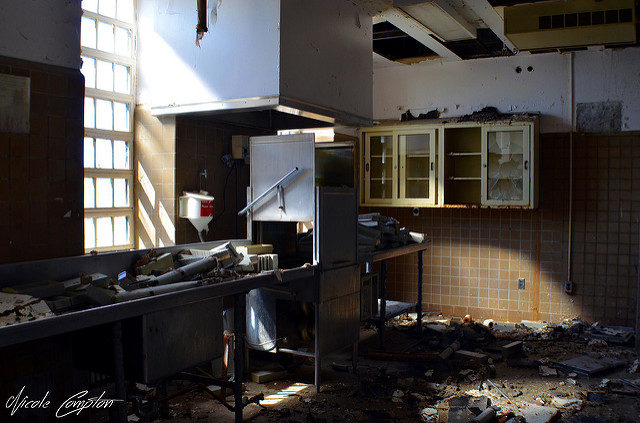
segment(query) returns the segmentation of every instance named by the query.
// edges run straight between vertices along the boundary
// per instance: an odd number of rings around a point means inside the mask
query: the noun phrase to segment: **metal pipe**
[[[420,337],[422,333],[422,312],[423,290],[423,250],[417,252],[418,257],[417,258],[418,261],[417,266],[418,275],[417,276],[417,301],[416,305],[417,321],[417,332]]]
[[[203,285],[201,281],[186,281],[171,284],[138,289],[137,290],[118,293],[114,296],[114,302],[119,303],[132,300],[139,299],[151,296],[164,294],[189,289]]]
[[[573,52],[569,52],[569,74],[570,116],[571,124],[569,138],[569,191],[568,200],[569,204],[568,211],[568,234],[567,257],[567,277],[566,281],[569,282],[572,280],[572,261],[571,263],[572,247],[573,221],[573,136],[575,120],[574,109],[574,57]]]
[[[242,395],[244,352],[245,298],[245,294],[234,294],[234,399],[235,423],[242,423],[243,419],[243,406]]]
[[[242,216],[244,214],[250,209],[251,209],[253,205],[268,195],[272,191],[277,188],[288,179],[294,175],[299,171],[299,167],[295,167],[294,169],[289,172],[279,180],[276,182],[265,191],[252,201],[244,208],[239,212],[238,211],[238,216]]]
[[[386,304],[387,294],[386,290],[387,272],[387,268],[386,264],[387,260],[386,259],[381,261],[380,268],[380,293],[379,316],[379,341],[380,349],[384,350],[385,344],[386,314]]]
[[[493,383],[490,379],[486,379],[486,381],[502,395],[510,404],[514,404],[510,397],[508,396]]]
[[[306,357],[309,358],[315,358],[315,354],[310,352],[297,350],[286,348],[279,348],[278,347],[277,352],[285,353],[293,355]]]
[[[202,258],[202,259],[166,273],[157,277],[156,281],[158,285],[166,285],[181,281],[188,277],[198,273],[205,272],[210,270],[217,266],[218,262],[216,257],[210,256]]]
[[[316,387],[316,392],[320,394],[321,376],[321,366],[320,343],[320,314],[319,310],[320,306],[319,302],[315,302],[315,316],[314,339],[314,383]]]
[[[208,31],[207,22],[207,0],[197,0],[197,14],[198,20],[196,28],[197,33],[196,40],[196,45],[200,46],[199,45],[199,41],[203,38],[204,33]]]
[[[636,350],[640,353],[640,336],[638,336],[640,328],[640,240],[639,238],[638,260],[638,268],[637,266],[638,272],[637,285],[636,308],[636,325],[635,327],[636,331],[635,342]],[[640,238],[640,230],[639,232],[639,236]]]

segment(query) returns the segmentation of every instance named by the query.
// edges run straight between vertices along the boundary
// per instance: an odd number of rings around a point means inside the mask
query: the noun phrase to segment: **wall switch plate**
[[[574,293],[573,292],[573,282],[571,281],[567,281],[565,282],[564,283],[564,289],[565,293],[570,294]]]
[[[518,289],[523,290],[525,289],[525,278],[518,278]]]

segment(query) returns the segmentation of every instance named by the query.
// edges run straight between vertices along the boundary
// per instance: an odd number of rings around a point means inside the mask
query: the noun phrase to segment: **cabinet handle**
[[[525,160],[524,165],[524,169],[527,170],[528,170],[528,160]]]
[[[434,162],[431,162],[430,165],[430,170],[433,171],[434,171]]]
[[[483,163],[483,167],[486,168],[487,166],[487,164],[485,163]]]
[[[365,168],[366,172],[369,172],[369,163],[366,163]]]

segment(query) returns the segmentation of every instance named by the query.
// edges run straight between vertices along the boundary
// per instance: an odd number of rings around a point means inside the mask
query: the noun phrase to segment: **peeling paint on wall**
[[[576,130],[579,132],[584,132],[605,133],[618,132],[621,130],[622,110],[622,102],[617,101],[615,102],[604,102],[578,103],[576,107]]]
[[[415,114],[436,108],[443,111],[441,118],[468,114],[492,105],[502,112],[541,112],[541,132],[566,132],[570,130],[571,120],[569,101],[569,56],[550,52],[549,54],[521,54],[510,57],[439,63],[429,63],[407,66],[396,64],[392,67],[374,67],[374,120],[400,119],[398,111],[410,109]],[[574,104],[603,102],[610,103],[621,103],[619,131],[640,131],[640,81],[638,70],[640,59],[640,46],[627,48],[580,51],[574,53]],[[519,66],[521,71],[515,71]]]

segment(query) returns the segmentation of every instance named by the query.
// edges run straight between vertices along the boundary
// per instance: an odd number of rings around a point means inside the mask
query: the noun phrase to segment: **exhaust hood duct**
[[[243,120],[237,113],[247,117],[267,111],[268,119],[290,117],[277,129],[294,128],[302,121],[361,126],[372,124],[372,32],[371,18],[351,3],[343,0],[236,0],[219,3],[216,20],[210,22],[208,33],[197,48],[193,43],[192,32],[187,29],[193,25],[193,0],[138,0],[138,101],[156,115],[179,114],[194,114],[222,121]]]

